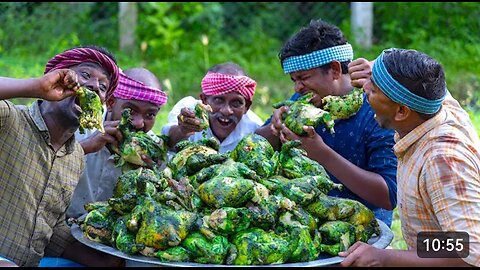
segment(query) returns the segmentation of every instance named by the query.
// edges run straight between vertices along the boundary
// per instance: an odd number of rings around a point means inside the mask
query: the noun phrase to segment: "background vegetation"
[[[278,3],[255,2],[239,3],[232,2],[138,3],[137,47],[131,55],[119,50],[118,3],[99,2],[37,3],[27,2],[11,3],[0,3],[0,75],[19,78],[40,76],[48,59],[61,51],[80,45],[94,44],[106,47],[116,55],[119,65],[124,69],[137,66],[145,66],[161,79],[170,99],[158,116],[154,130],[158,132],[166,121],[166,116],[171,107],[181,98],[188,95],[199,96],[200,82],[208,67],[217,63],[232,61],[242,66],[258,83],[253,109],[261,118],[266,119],[272,111],[271,104],[287,98],[293,91],[289,77],[284,75],[277,57],[277,53],[286,39],[312,19],[321,18],[339,26],[355,49],[355,57],[374,58],[385,48],[392,47],[410,48],[425,52],[440,61],[444,65],[449,90],[469,112],[474,123],[480,128],[479,108],[480,64],[480,4],[467,2],[433,3],[386,3],[374,3],[374,45],[369,49],[363,49],[356,45],[350,30],[350,2],[300,2]],[[405,249],[405,244],[401,239],[400,224],[397,217],[392,227],[396,235],[392,247]],[[16,103],[30,103],[29,99],[16,99]]]

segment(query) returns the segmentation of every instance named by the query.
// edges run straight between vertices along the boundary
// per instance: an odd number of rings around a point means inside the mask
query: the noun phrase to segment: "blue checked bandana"
[[[413,93],[397,81],[388,73],[383,60],[385,49],[376,60],[372,68],[372,80],[388,98],[397,103],[402,104],[417,112],[427,114],[434,114],[439,110],[445,97],[435,100],[429,100]]]
[[[335,60],[340,61],[338,62],[351,61],[353,58],[353,50],[351,44],[342,45],[326,48],[308,54],[288,57],[282,63],[285,74],[302,70],[307,70],[321,66],[329,63]]]

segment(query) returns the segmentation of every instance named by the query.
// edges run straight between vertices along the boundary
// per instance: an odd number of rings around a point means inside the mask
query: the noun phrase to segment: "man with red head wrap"
[[[206,131],[208,137],[214,137],[218,139],[220,143],[219,153],[223,153],[234,149],[240,140],[247,135],[254,132],[256,128],[260,127],[263,122],[256,114],[249,110],[256,87],[256,82],[247,76],[241,67],[231,62],[213,66],[207,73],[201,82],[202,92],[200,95],[201,100],[196,100],[192,97],[185,97],[176,104],[168,116],[168,124],[162,128],[162,133],[170,136],[169,146],[172,147],[181,140],[187,139],[191,141],[197,141],[203,138],[201,123],[199,119],[195,117],[193,109],[199,101],[211,106],[212,111],[209,115],[209,127]]]
[[[121,72],[118,86],[110,97],[106,102],[107,110],[104,116],[104,124],[105,134],[101,134],[99,131],[87,130],[85,134],[75,133],[76,137],[84,149],[86,154],[86,168],[74,192],[71,204],[67,210],[67,218],[77,218],[86,213],[84,206],[87,203],[101,201],[105,201],[112,197],[114,188],[119,177],[122,173],[121,167],[116,167],[113,159],[111,157],[113,153],[109,145],[119,143],[122,135],[118,129],[119,120],[121,119],[121,113],[124,108],[131,108],[132,123],[136,130],[145,132],[154,138],[155,134],[151,130],[155,123],[156,116],[161,108],[167,101],[167,96],[165,92],[161,90],[161,86],[159,80],[153,73],[146,69],[142,68],[132,68]]]
[[[86,86],[101,96],[115,88],[118,80],[118,68],[114,60],[103,49],[95,47],[82,47],[65,51],[51,59],[47,64],[43,78],[21,80],[9,79],[1,79],[2,88],[6,86],[7,91],[0,91],[0,180],[0,225],[0,255],[14,262],[20,266],[37,266],[42,256],[67,256],[75,242],[65,221],[65,212],[70,202],[72,194],[84,167],[84,153],[81,146],[75,139],[74,133],[79,127],[80,106],[74,91],[80,85]],[[19,97],[39,98],[30,107],[15,105],[6,99]],[[102,261],[91,261],[97,265],[114,265],[121,260],[109,260],[109,256],[101,256],[97,250],[97,257]],[[93,249],[79,246],[75,252],[89,254],[95,254]]]

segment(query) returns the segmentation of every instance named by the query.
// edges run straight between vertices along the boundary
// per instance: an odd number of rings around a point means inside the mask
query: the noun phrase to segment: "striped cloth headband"
[[[335,60],[340,61],[338,62],[351,61],[353,58],[353,50],[351,45],[347,43],[347,44],[327,48],[315,51],[311,53],[303,55],[292,56],[285,59],[282,63],[285,74],[302,70],[307,70],[321,66],[329,63]]]
[[[434,114],[439,110],[445,97],[435,100],[429,100],[415,94],[402,85],[389,74],[383,60],[385,49],[376,60],[372,68],[372,80],[382,91],[388,98],[397,103],[402,104],[417,112],[427,114]]]
[[[256,81],[246,76],[238,76],[216,73],[212,72],[208,72],[202,80],[201,85],[202,90],[205,95],[220,95],[231,92],[237,92],[246,98],[247,100],[252,101],[253,96],[255,92],[256,85]]]
[[[165,92],[160,89],[148,86],[140,82],[129,77],[121,71],[120,73],[118,86],[112,95],[116,98],[131,100],[135,100],[149,102],[160,106],[166,103],[168,98]]]

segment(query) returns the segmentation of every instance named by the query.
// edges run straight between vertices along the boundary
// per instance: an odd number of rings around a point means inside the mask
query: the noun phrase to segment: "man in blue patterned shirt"
[[[341,119],[335,120],[335,133],[331,134],[328,128],[321,124],[316,128],[304,126],[307,136],[298,136],[286,127],[281,120],[281,115],[289,109],[285,106],[275,110],[271,118],[255,132],[268,139],[277,150],[283,142],[290,140],[300,140],[309,157],[318,162],[325,168],[333,181],[342,183],[346,188],[341,192],[333,190],[328,195],[354,199],[359,201],[374,211],[376,217],[390,226],[397,197],[396,172],[397,160],[392,148],[394,144],[393,131],[382,129],[374,119],[374,114],[364,95],[364,101],[362,106],[356,114],[347,119]],[[294,83],[295,94],[289,99],[295,100],[308,93],[313,93],[312,103],[318,107],[322,106],[321,99],[327,95],[342,96],[350,93],[353,89],[351,77],[348,72],[349,64],[353,57],[353,51],[339,28],[321,20],[311,22],[308,26],[303,28],[287,41],[279,53],[279,57],[285,73],[289,75]]]

